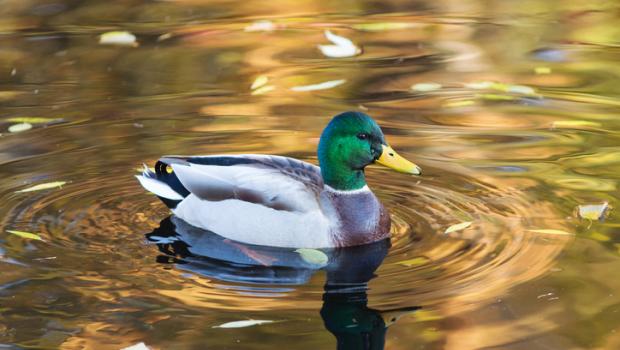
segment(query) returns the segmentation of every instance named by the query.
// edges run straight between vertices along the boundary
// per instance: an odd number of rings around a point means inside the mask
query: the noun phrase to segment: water
[[[613,208],[603,221],[580,220],[574,212],[578,205],[604,203],[620,207],[618,185],[620,166],[619,132],[618,5],[611,1],[580,2],[384,1],[314,3],[199,1],[150,2],[46,1],[4,1],[0,14],[0,174],[0,232],[0,347],[10,349],[117,349],[141,342],[158,349],[272,349],[277,348],[320,349],[358,348],[365,343],[390,349],[617,349],[620,345],[620,279],[620,220]],[[141,163],[152,164],[162,154],[270,153],[316,162],[317,137],[331,116],[345,110],[363,110],[377,119],[395,149],[424,168],[424,177],[414,178],[375,167],[367,170],[370,186],[391,211],[394,223],[392,241],[350,250],[328,250],[329,265],[322,270],[306,265],[295,252],[231,244],[182,226],[173,229],[164,206],[140,187],[133,177]],[[324,29],[346,37],[362,48],[362,55],[337,59],[324,57],[315,45],[326,44]],[[100,46],[98,35],[111,30],[127,30],[137,35],[138,47]],[[19,133],[7,132],[16,117],[56,118]],[[289,88],[345,79],[345,84],[328,89],[300,93]],[[276,322],[243,328],[212,328],[230,322],[252,319]],[[250,86],[259,75],[267,75],[274,89],[251,93]],[[63,187],[24,193],[16,192],[32,185],[63,181]],[[39,234],[44,241],[24,239],[6,230],[19,230]],[[448,226],[470,221],[471,227],[444,235]],[[541,229],[562,231],[566,235],[534,232]]]

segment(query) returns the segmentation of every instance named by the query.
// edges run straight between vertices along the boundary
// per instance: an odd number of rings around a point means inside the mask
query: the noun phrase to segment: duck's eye
[[[358,135],[357,133],[357,138],[361,140],[365,140],[369,138],[369,135],[366,133],[359,133]]]

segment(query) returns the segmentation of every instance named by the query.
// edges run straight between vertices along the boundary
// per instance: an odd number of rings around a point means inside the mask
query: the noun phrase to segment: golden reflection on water
[[[581,222],[573,214],[576,205],[606,201],[618,208],[618,127],[617,4],[610,2],[525,1],[516,6],[501,1],[339,2],[207,2],[195,0],[136,3],[116,3],[6,0],[0,12],[0,128],[1,216],[0,228],[0,345],[68,349],[116,349],[143,341],[154,348],[274,348],[295,342],[301,348],[334,348],[335,342],[320,316],[326,272],[313,272],[304,283],[292,286],[253,284],[218,279],[177,264],[157,264],[161,253],[144,238],[168,213],[156,198],[144,193],[132,177],[135,168],[164,154],[274,153],[316,162],[315,150],[322,127],[332,115],[345,110],[364,110],[378,120],[394,148],[426,169],[424,177],[413,179],[372,167],[368,171],[370,185],[392,212],[395,224],[391,250],[369,284],[368,307],[381,311],[423,307],[389,324],[385,344],[388,349],[564,348],[569,349],[616,349],[620,344],[618,313],[619,222],[613,211],[605,222]],[[326,43],[325,28],[362,46],[361,56],[329,60],[315,46]],[[99,46],[97,35],[115,29],[136,33],[139,47]],[[63,118],[61,124],[37,125],[24,133],[7,133],[11,117]],[[233,330],[212,329],[214,325],[247,318],[283,320],[276,324]],[[67,180],[61,189],[23,194],[14,192],[31,184]],[[344,79],[345,83],[330,89],[302,93],[291,88]],[[249,86],[262,74],[275,89],[254,95]],[[25,241],[5,230],[38,232],[46,242]],[[412,91],[411,85],[437,82],[443,86],[437,91]],[[447,226],[472,220],[471,228],[445,235]],[[253,31],[249,27],[266,18],[272,21],[271,30]],[[470,86],[490,81],[504,84],[487,92]],[[532,229],[556,229],[576,235],[543,235]],[[520,85],[534,89],[509,92],[500,89]],[[417,266],[405,266],[400,262],[417,258]]]

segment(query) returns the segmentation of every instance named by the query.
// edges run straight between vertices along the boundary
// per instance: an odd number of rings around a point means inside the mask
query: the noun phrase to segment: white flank
[[[136,175],[136,177],[140,183],[143,187],[157,196],[173,200],[181,200],[184,198],[166,184],[162,182],[155,179],[149,178],[144,176]]]
[[[343,84],[347,81],[344,79],[339,79],[341,80],[337,80],[327,81],[322,83],[310,85],[301,86],[297,86],[290,88],[290,90],[298,92],[312,91],[329,89]]]

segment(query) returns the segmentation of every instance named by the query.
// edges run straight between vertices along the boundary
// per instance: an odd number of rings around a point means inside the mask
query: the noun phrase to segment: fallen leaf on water
[[[477,94],[476,97],[479,98],[486,100],[497,101],[511,101],[517,99],[513,96],[508,95],[492,94]]]
[[[341,79],[339,80],[334,80],[316,84],[301,86],[297,86],[290,88],[290,90],[298,92],[312,91],[329,89],[343,84],[347,81],[345,79]]]
[[[266,75],[259,75],[254,81],[249,89],[254,90],[266,85],[268,83],[269,79]]]
[[[271,85],[267,85],[256,89],[251,92],[251,95],[259,95],[264,94],[271,91],[275,90],[275,86]]]
[[[550,67],[536,67],[534,70],[535,73],[540,75],[545,74],[550,74],[552,72]]]
[[[20,190],[14,192],[19,193],[30,192],[43,190],[61,187],[67,183],[64,181],[55,181],[57,182],[52,182],[40,184]]]
[[[443,107],[448,108],[455,108],[472,106],[476,104],[476,102],[472,100],[458,100],[456,101],[452,101],[446,102],[443,106]]]
[[[328,40],[335,45],[318,45],[319,49],[325,56],[335,58],[351,57],[357,55],[361,53],[361,49],[354,44],[350,39],[334,34],[330,31],[326,29],[325,35]]]
[[[244,31],[248,32],[265,31],[274,31],[277,27],[272,21],[266,20],[260,20],[252,23],[244,28]]]
[[[43,241],[43,239],[38,235],[33,233],[22,231],[11,230],[7,230],[7,232],[19,236],[23,238],[38,240]]]
[[[457,231],[465,229],[469,227],[472,223],[471,221],[467,221],[469,222],[464,222],[457,224],[452,225],[446,229],[444,233],[447,234]]]
[[[310,264],[322,266],[326,265],[329,259],[327,255],[323,252],[315,249],[302,248],[294,251],[300,254],[301,258],[306,262]]]
[[[414,258],[397,262],[397,264],[402,265],[408,267],[418,266],[426,264],[430,261],[428,258],[424,257],[416,257]]]
[[[598,220],[603,220],[607,213],[610,208],[608,202],[603,202],[605,203],[599,204],[579,205],[577,210],[579,218],[586,219],[593,221]]]
[[[145,345],[146,344],[142,342],[125,348],[120,349],[122,350],[150,350],[150,348],[149,347]]]
[[[9,122],[20,123],[41,124],[45,123],[58,122],[63,120],[60,118],[55,118],[33,117],[12,117],[14,118],[9,118],[5,120]]]
[[[138,46],[135,35],[127,31],[111,31],[100,35],[99,44],[110,45],[130,46],[134,47]]]
[[[464,86],[467,88],[479,90],[495,90],[497,91],[513,93],[525,95],[536,95],[536,91],[531,87],[523,85],[515,85],[495,82],[489,81],[482,81],[478,82],[465,83]]]
[[[551,127],[552,129],[559,128],[581,128],[585,127],[592,128],[599,128],[602,126],[601,123],[589,121],[581,120],[558,120],[560,121],[555,121],[553,122]]]
[[[352,28],[359,30],[368,31],[379,31],[398,30],[410,28],[421,25],[417,23],[395,22],[376,22],[374,23],[362,23],[353,25]]]
[[[16,133],[25,131],[29,130],[33,127],[32,124],[28,123],[18,123],[20,124],[15,124],[10,126],[8,129],[8,131],[12,133]]]
[[[430,82],[432,83],[418,83],[411,86],[411,90],[415,91],[424,92],[436,91],[442,88],[441,84]]]
[[[573,236],[574,234],[565,231],[554,229],[531,229],[527,231],[531,232],[544,234],[553,235],[564,235]]]
[[[592,240],[593,239],[597,241],[604,242],[610,241],[611,239],[608,235],[598,232],[594,232],[589,235],[589,236]]]
[[[211,327],[214,328],[223,328],[227,329],[234,328],[241,328],[271,323],[275,322],[276,321],[268,320],[243,320],[241,321],[237,321],[229,322],[219,325]]]

